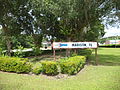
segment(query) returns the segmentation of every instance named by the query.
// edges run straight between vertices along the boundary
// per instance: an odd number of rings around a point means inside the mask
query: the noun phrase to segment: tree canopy
[[[34,44],[38,45],[37,46],[41,43],[43,38],[50,36],[52,38],[50,39],[55,39],[61,41],[96,41],[105,34],[104,29],[104,25],[102,24],[102,20],[109,18],[109,23],[113,23],[115,21],[120,21],[120,1],[118,0],[0,0],[0,12],[1,10],[0,17],[0,23],[3,27],[1,35],[5,37],[8,50],[10,53],[11,45],[11,37],[23,34],[27,35],[31,35],[34,39]]]

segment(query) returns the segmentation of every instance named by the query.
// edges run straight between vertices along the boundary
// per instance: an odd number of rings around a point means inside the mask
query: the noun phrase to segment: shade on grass
[[[11,73],[0,72],[0,90],[120,90],[120,66],[115,64],[116,63],[118,63],[120,59],[119,57],[120,53],[120,49],[108,49],[103,48],[99,49],[99,61],[100,65],[98,66],[89,65],[91,66],[85,66],[85,68],[79,73],[75,76],[71,76],[68,78],[64,78],[60,79],[50,78],[45,76],[39,75],[41,76],[26,75]],[[112,62],[110,66],[108,65],[110,64],[106,63],[107,60],[111,60]],[[114,55],[118,57],[114,57],[114,59],[111,59],[110,55]],[[105,57],[101,56],[103,55],[107,55]],[[106,57],[107,56],[109,57]]]
[[[98,55],[99,65],[110,66],[120,66],[120,48],[99,48],[98,51]],[[94,62],[94,57],[92,56],[91,62]],[[93,54],[94,56],[94,53]]]

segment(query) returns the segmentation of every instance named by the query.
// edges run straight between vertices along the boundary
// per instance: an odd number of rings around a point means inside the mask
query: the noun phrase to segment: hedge
[[[84,67],[86,59],[85,56],[74,56],[76,57],[71,57],[66,60],[61,60],[60,65],[61,73],[64,74],[72,75],[76,74]]]
[[[57,64],[58,66],[57,62],[51,61],[43,61],[41,62],[42,66],[42,70],[43,74],[52,75],[57,75],[58,73],[58,68]]]
[[[20,73],[29,73],[31,71],[31,67],[32,67],[31,63],[27,62],[29,60],[25,58],[8,57],[0,57],[0,70],[3,71],[13,72]]]
[[[37,75],[41,73],[42,71],[42,66],[40,62],[38,63],[37,63],[33,66],[32,71],[32,73]]]
[[[86,57],[84,56],[76,56],[68,58],[64,59],[61,59],[60,62],[50,61],[42,61],[35,64],[32,64],[28,62],[28,59],[24,58],[8,57],[0,57],[0,70],[3,71],[11,72],[22,73],[27,73],[31,72],[37,75],[41,73],[48,75],[57,75],[60,71],[63,74],[73,75],[78,73],[84,66],[86,61]]]

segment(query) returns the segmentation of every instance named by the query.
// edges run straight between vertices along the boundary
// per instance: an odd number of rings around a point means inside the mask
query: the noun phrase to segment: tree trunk
[[[3,35],[5,38],[7,49],[7,55],[10,56],[11,56],[11,55],[12,51],[11,53],[12,47],[11,34],[6,25],[4,23],[3,25]]]
[[[10,56],[11,56],[12,51],[10,50],[12,50],[12,46],[11,37],[7,36],[5,36],[6,38],[5,37],[7,49],[7,55]]]
[[[78,55],[77,54],[77,49],[74,49],[74,54]]]

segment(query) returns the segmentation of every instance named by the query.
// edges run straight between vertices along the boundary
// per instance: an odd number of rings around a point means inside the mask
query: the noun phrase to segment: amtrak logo
[[[69,45],[67,44],[57,43],[56,45],[56,43],[52,46],[60,48],[63,47],[67,47]]]
[[[68,46],[68,44],[60,44],[60,47],[64,46]]]

